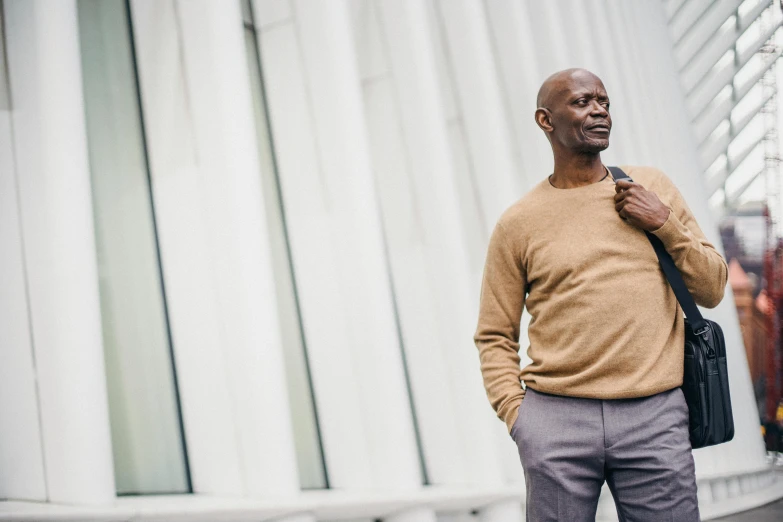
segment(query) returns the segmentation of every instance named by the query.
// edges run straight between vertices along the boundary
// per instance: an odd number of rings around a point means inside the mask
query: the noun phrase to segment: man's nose
[[[592,109],[591,113],[594,115],[604,115],[604,116],[608,115],[608,109],[600,102],[596,100],[591,101]]]

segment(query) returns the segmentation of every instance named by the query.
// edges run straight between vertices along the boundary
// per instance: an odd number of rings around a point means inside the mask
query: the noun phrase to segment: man
[[[583,69],[568,69],[551,75],[539,89],[535,119],[548,138],[554,155],[554,172],[502,214],[491,236],[484,272],[478,326],[475,336],[487,397],[517,445],[526,480],[528,521],[594,521],[601,485],[607,480],[621,520],[690,522],[699,520],[693,459],[689,439],[687,403],[681,390],[684,355],[684,323],[682,312],[644,232],[649,231],[661,239],[698,304],[712,309],[721,301],[729,272],[725,261],[705,237],[677,188],[660,170],[650,167],[621,167],[635,182],[615,182],[599,156],[608,147],[611,124],[608,95],[599,77]],[[528,354],[532,362],[520,371],[519,326],[524,305],[531,313]]]

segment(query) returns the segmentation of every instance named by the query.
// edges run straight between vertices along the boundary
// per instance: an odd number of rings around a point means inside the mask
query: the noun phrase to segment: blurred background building
[[[727,444],[695,451],[702,514],[705,519],[750,508],[783,496],[783,483],[768,462],[760,429],[766,404],[780,398],[779,282],[780,187],[775,37],[782,19],[778,3],[767,0],[561,0],[544,2],[512,0],[2,0],[0,15],[0,500],[0,520],[207,520],[516,522],[524,519],[524,482],[516,448],[485,398],[473,340],[486,241],[498,215],[552,169],[550,146],[533,121],[537,88],[548,75],[565,67],[584,66],[601,76],[612,99],[614,129],[604,163],[659,166],[677,183],[706,234],[732,261],[732,291],[709,316],[725,327],[737,435]],[[607,490],[599,507],[600,519],[617,519]]]

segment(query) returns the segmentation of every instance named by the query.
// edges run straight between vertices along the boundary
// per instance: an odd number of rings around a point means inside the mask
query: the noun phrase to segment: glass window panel
[[[252,15],[251,0],[241,0],[241,4],[243,20],[244,24],[251,24],[251,26],[253,22]]]
[[[5,58],[5,38],[3,29],[4,19],[2,2],[0,2],[0,110],[6,111],[10,109],[10,99],[7,72],[7,68]]]
[[[99,271],[101,307],[116,485],[118,494],[175,493],[190,492],[190,487],[169,334],[149,180],[127,6],[123,0],[79,0],[78,6],[86,114]]]
[[[283,209],[279,193],[279,187],[267,117],[262,74],[256,36],[252,23],[245,30],[245,39],[253,99],[262,182],[264,195],[277,297],[277,306],[283,341],[289,396],[293,413],[292,418],[301,487],[307,489],[327,487],[326,474],[306,355],[306,349],[301,326],[292,265],[290,261]],[[249,2],[245,0],[241,2],[246,12],[252,15]]]

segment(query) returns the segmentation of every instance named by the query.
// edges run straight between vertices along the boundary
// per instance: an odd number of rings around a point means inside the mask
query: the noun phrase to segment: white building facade
[[[614,129],[605,164],[654,164],[676,181],[709,239],[719,245],[670,39],[665,6],[659,1],[401,0],[3,0],[0,33],[0,490],[0,520],[231,520],[435,522],[450,521],[516,522],[524,520],[524,481],[515,445],[486,400],[473,340],[486,242],[499,214],[551,170],[551,148],[533,120],[536,90],[545,77],[565,67],[584,66],[601,76],[612,99]],[[783,487],[767,464],[733,299],[729,290],[722,304],[706,315],[722,324],[728,341],[736,436],[731,443],[695,451],[702,515],[707,518],[752,507],[783,495]],[[604,520],[617,519],[607,490],[598,512]]]

